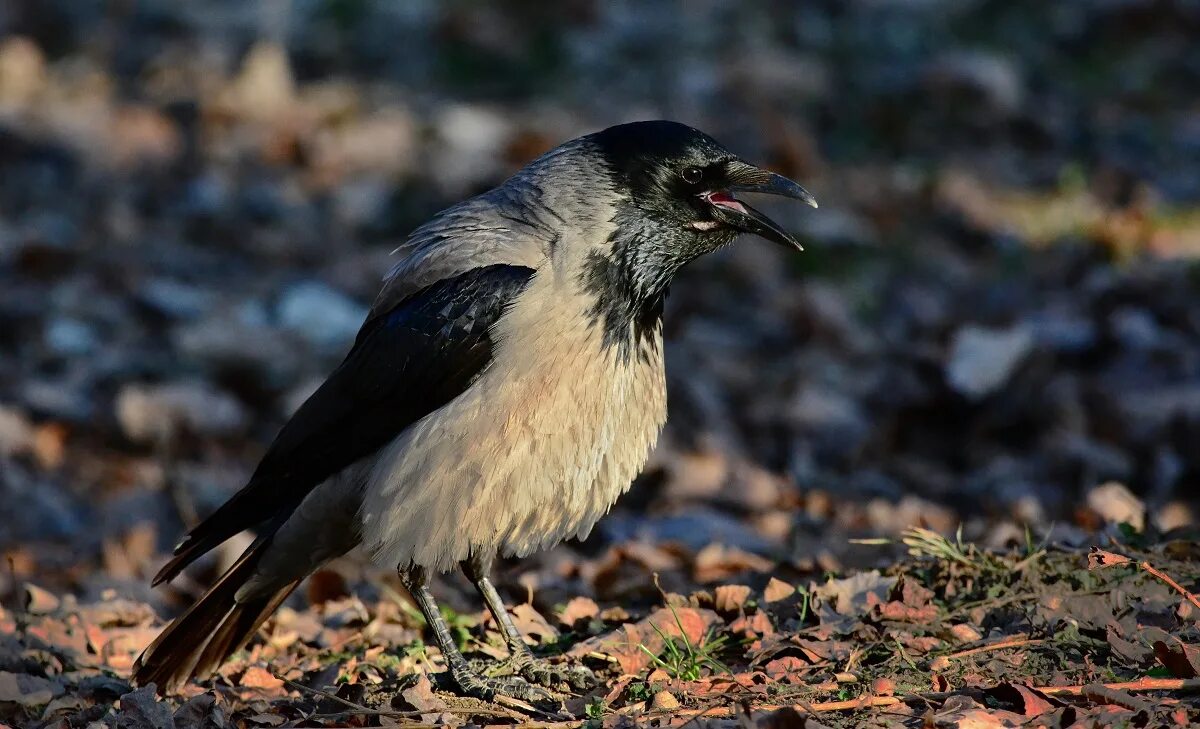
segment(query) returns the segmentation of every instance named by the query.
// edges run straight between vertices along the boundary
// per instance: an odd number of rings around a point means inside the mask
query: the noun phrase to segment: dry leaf
[[[27,707],[39,706],[47,704],[54,698],[63,693],[63,687],[56,682],[40,677],[19,673],[0,671],[0,703],[11,702]]]
[[[735,613],[741,610],[750,596],[752,590],[746,585],[720,585],[714,589],[713,602],[717,611],[724,613]]]
[[[1091,570],[1116,566],[1126,565],[1132,562],[1130,558],[1114,553],[1103,550],[1097,547],[1093,547],[1089,553],[1088,562],[1088,569]]]
[[[569,601],[557,617],[559,623],[568,628],[574,626],[579,620],[590,620],[599,614],[599,608],[596,602],[590,598],[583,596],[576,596]]]
[[[284,685],[282,681],[264,668],[257,666],[253,666],[246,669],[238,682],[239,687],[257,689],[272,694],[280,692]]]
[[[791,584],[773,577],[772,577],[764,590],[763,597],[764,603],[773,603],[788,598],[796,592],[796,588]]]

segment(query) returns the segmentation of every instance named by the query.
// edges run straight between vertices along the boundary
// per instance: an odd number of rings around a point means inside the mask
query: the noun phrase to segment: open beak
[[[733,196],[735,192],[759,193],[783,196],[799,200],[813,207],[818,207],[817,201],[809,192],[792,180],[741,161],[731,162],[726,173],[731,182],[725,189],[704,193],[703,197],[712,207],[712,214],[715,219],[735,229],[760,236],[789,248],[802,251],[803,247],[797,239],[761,212]]]

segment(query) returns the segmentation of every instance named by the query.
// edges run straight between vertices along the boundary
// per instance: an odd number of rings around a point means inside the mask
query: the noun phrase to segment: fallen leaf
[[[752,723],[743,720],[739,725],[745,727],[756,727],[756,729],[829,729],[829,725],[819,722],[811,714],[803,714],[791,707],[786,707],[760,716]]]
[[[0,703],[11,702],[27,707],[46,705],[54,698],[63,693],[63,687],[56,682],[45,678],[19,673],[0,671]]]
[[[529,603],[520,603],[509,611],[518,630],[522,635],[533,639],[538,644],[555,641],[559,636],[559,631],[554,627]]]
[[[217,703],[216,697],[211,691],[196,695],[187,701],[175,711],[173,718],[176,729],[219,729],[228,725],[224,712]]]
[[[417,711],[435,713],[444,711],[447,707],[446,703],[433,692],[431,683],[427,674],[421,673],[416,682],[408,688],[400,691],[400,697],[407,706]]]
[[[1088,557],[1088,569],[1092,570],[1116,566],[1126,565],[1132,562],[1130,558],[1114,553],[1103,550],[1097,547],[1092,547]]]
[[[890,696],[894,694],[896,689],[895,683],[891,678],[881,677],[873,680],[871,686],[872,693],[879,696]]]
[[[857,620],[865,614],[873,604],[886,600],[896,582],[895,577],[884,577],[875,570],[868,572],[860,572],[844,579],[831,579],[825,584],[812,588],[812,592],[819,600],[814,604],[822,625],[843,633],[850,631],[856,626]],[[868,600],[868,596],[874,596],[874,602]]]
[[[957,641],[963,643],[969,643],[982,640],[982,635],[973,627],[965,623],[953,625],[949,629],[950,635]]]
[[[590,620],[599,614],[599,607],[595,601],[588,597],[582,596],[576,596],[571,599],[557,616],[558,622],[565,627],[571,627],[581,620]]]
[[[1013,707],[1028,718],[1036,717],[1056,709],[1058,705],[1053,702],[1044,694],[1030,687],[1019,684],[1004,683],[984,691],[986,695],[1002,703]]]
[[[169,704],[164,701],[159,701],[155,694],[155,684],[148,684],[120,697],[119,710],[115,718],[116,729],[175,729],[173,715]]]
[[[772,576],[764,590],[763,597],[764,603],[773,603],[787,598],[791,596],[796,592],[796,588],[791,584],[773,577]]]
[[[808,663],[794,656],[785,656],[768,662],[763,669],[764,673],[772,680],[798,684],[803,682],[803,674],[812,668]]]
[[[626,624],[608,633],[591,638],[578,644],[567,653],[571,657],[581,657],[593,652],[598,652],[616,659],[623,673],[637,674],[652,662],[645,650],[657,655],[666,647],[662,635],[674,638],[685,636],[694,647],[702,641],[711,626],[720,623],[720,619],[714,611],[692,608],[661,608],[654,611],[651,615],[635,624]]]
[[[660,691],[653,696],[650,704],[650,708],[656,710],[668,711],[678,709],[681,705],[674,695],[667,691]]]
[[[775,566],[772,562],[760,556],[735,547],[714,543],[706,546],[697,553],[693,564],[694,578],[698,583],[710,583],[728,579],[745,572],[768,572]]]
[[[1168,636],[1168,640],[1156,640],[1153,644],[1153,651],[1155,658],[1177,678],[1194,678],[1200,675],[1200,647],[1184,643],[1175,636]]]
[[[751,589],[744,585],[720,585],[714,589],[713,604],[718,612],[727,613],[736,613],[743,609],[751,593]]]
[[[52,613],[58,610],[60,603],[59,599],[47,590],[27,582],[24,586],[24,608],[27,613],[35,615]]]
[[[277,693],[284,687],[284,682],[262,667],[252,666],[246,669],[238,683],[243,688],[257,689],[267,693]]]

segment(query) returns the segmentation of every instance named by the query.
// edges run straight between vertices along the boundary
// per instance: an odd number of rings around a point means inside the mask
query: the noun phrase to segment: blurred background
[[[1002,0],[889,0],[504,3],[358,0],[209,0],[5,0],[0,6],[0,553],[0,601],[22,580],[91,600],[109,588],[164,608],[197,590],[198,581],[152,594],[146,580],[184,529],[240,487],[280,425],[345,353],[399,241],[437,210],[489,187],[560,141],[622,121],[666,117],[701,127],[743,156],[798,179],[818,196],[819,211],[782,206],[771,214],[803,235],[807,252],[793,257],[752,239],[691,266],[671,292],[666,327],[672,419],[647,472],[588,540],[507,568],[506,581],[611,600],[653,593],[648,574],[660,571],[668,584],[708,583],[745,570],[816,574],[886,562],[899,547],[848,540],[895,536],[917,524],[998,547],[1050,540],[1084,544],[1113,522],[1147,530],[1189,529],[1200,507],[1200,206],[1200,1],[1125,0],[1061,3]],[[323,579],[325,593],[361,588],[362,565],[351,557]],[[192,574],[201,583],[232,546]]]

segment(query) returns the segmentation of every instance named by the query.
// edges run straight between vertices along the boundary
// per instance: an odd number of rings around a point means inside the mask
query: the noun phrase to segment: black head
[[[801,200],[815,207],[817,203],[808,192],[792,181],[744,162],[707,135],[691,127],[671,121],[644,121],[614,126],[591,136],[622,190],[636,208],[672,239],[685,246],[690,257],[712,250],[744,232],[756,234],[786,246],[801,249],[797,240],[760,212],[734,197],[735,192],[757,192],[786,196]]]

